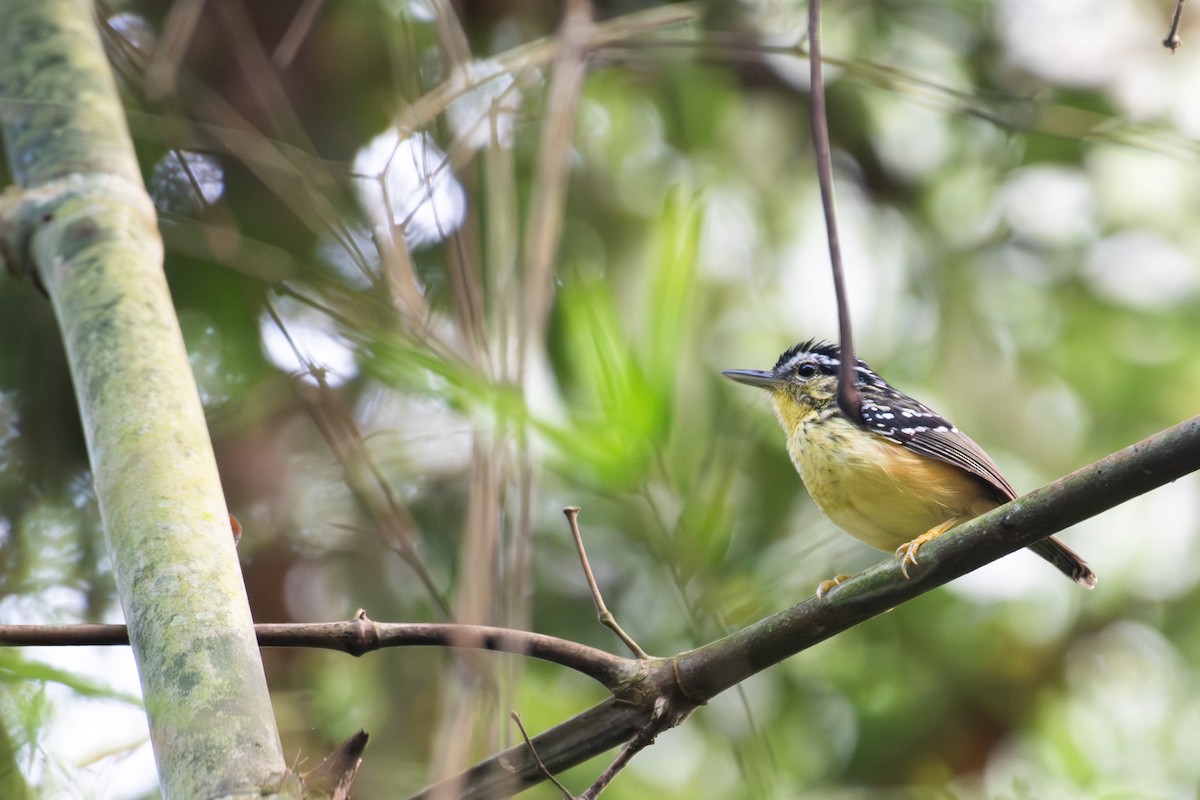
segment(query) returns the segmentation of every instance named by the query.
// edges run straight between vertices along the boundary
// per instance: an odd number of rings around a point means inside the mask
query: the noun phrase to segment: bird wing
[[[989,455],[973,440],[927,406],[888,386],[883,386],[878,400],[868,396],[864,398],[861,414],[864,428],[911,451],[958,467],[979,478],[994,489],[999,499],[1006,502],[1018,496]]]
[[[1003,502],[1016,498],[1017,494],[991,458],[974,440],[955,428],[947,430],[934,430],[920,431],[902,439],[892,439],[906,448],[919,454],[931,457],[960,468],[980,478],[992,487]]]

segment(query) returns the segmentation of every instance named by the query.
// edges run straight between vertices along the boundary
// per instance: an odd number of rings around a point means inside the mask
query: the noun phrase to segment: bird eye
[[[818,370],[817,366],[812,363],[804,363],[797,368],[796,373],[798,377],[806,379],[810,378],[817,374]]]

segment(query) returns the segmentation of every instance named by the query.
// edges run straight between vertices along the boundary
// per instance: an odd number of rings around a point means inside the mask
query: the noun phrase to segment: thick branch
[[[611,698],[532,738],[532,748],[537,751],[546,769],[554,774],[629,741],[650,722],[653,712],[651,707],[631,704]],[[453,786],[457,800],[493,800],[515,794],[544,780],[542,769],[532,755],[529,746],[522,742],[442,783],[431,786],[412,796],[408,800],[431,800],[448,796],[445,791]]]
[[[698,705],[758,672],[817,643],[990,562],[1200,468],[1200,417],[1196,417],[1129,447],[963,525],[922,548],[920,566],[905,580],[895,559],[888,559],[832,590],[824,600],[809,599],[716,642],[670,659],[642,662],[646,671],[642,684],[680,693]],[[630,739],[652,717],[652,702],[640,702],[631,707],[627,690],[626,702],[608,701],[534,738],[534,745],[547,767],[554,772],[576,765]],[[445,783],[462,782],[464,798],[504,797],[543,779],[524,744],[487,760]],[[411,800],[437,796],[433,786]],[[625,736],[614,742],[617,730]]]
[[[830,591],[822,602],[812,598],[716,642],[678,657],[681,681],[689,697],[701,703],[768,666],[982,566],[1200,468],[1200,417],[1196,417],[1107,457],[956,528],[954,533],[935,540],[922,548],[920,566],[910,569],[911,579],[904,579],[897,560],[887,559]]]

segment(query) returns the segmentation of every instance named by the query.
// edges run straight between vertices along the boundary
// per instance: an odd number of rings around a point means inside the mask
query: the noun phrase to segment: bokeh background
[[[836,319],[808,131],[805,5],[796,2],[596,3],[580,92],[554,92],[562,4],[535,0],[179,1],[98,5],[168,249],[167,269],[233,511],[247,529],[239,547],[254,615],[262,622],[346,620],[360,608],[382,621],[462,620],[516,626],[620,650],[596,620],[560,508],[575,504],[606,601],[647,651],[664,655],[693,647],[805,598],[822,579],[884,558],[838,531],[816,511],[792,469],[765,397],[719,378],[722,368],[766,368],[797,339],[834,336]],[[986,447],[1023,492],[1200,412],[1200,45],[1200,32],[1185,12],[1181,51],[1162,48],[1173,6],[1164,0],[851,1],[826,7],[824,39],[842,240],[859,353],[894,384],[936,407]],[[1028,553],[1014,555],[790,659],[723,696],[636,758],[605,798],[1194,797],[1200,788],[1199,482],[1192,475],[1083,524],[1064,535],[1101,576],[1089,594]],[[537,732],[602,699],[602,689],[560,668],[505,656],[404,649],[364,656],[277,649],[263,653],[287,752],[306,769],[360,726],[373,736],[354,797],[396,798],[519,740],[509,710]],[[49,306],[31,283],[0,278],[0,621],[120,621],[69,381]],[[125,648],[0,650],[0,757],[41,797],[157,797],[132,658]],[[606,756],[563,777],[577,794],[604,768]]]

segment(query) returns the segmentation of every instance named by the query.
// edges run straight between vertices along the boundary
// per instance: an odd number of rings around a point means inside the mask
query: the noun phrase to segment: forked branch
[[[621,744],[631,742],[654,718],[656,703],[664,693],[697,707],[763,669],[1001,557],[1167,483],[1200,469],[1200,417],[1196,417],[1122,450],[967,523],[926,545],[920,567],[905,580],[895,559],[889,558],[833,589],[822,601],[813,597],[713,643],[670,658],[636,662],[640,672],[616,696],[531,739],[546,770],[558,773]],[[496,755],[447,782],[463,788],[460,798],[477,800],[507,796],[542,780],[541,773],[523,744]],[[413,796],[410,800],[428,800],[439,796],[440,783]]]
[[[613,697],[531,739],[542,766],[533,759],[525,743],[506,750],[447,782],[462,790],[458,797],[481,800],[510,795],[608,750],[677,725],[691,710],[763,669],[979,567],[1160,486],[1200,469],[1200,416],[1141,441],[971,521],[924,546],[920,567],[906,580],[891,557],[831,590],[824,599],[810,598],[720,640],[669,658],[631,659],[533,633],[478,626],[374,623],[363,614],[350,622],[325,625],[256,625],[261,646],[321,646],[358,655],[381,647],[431,645],[495,650],[546,659],[590,675],[612,691]],[[0,626],[0,644],[124,644],[128,639],[123,626]],[[413,796],[425,800],[441,796],[441,783]]]

